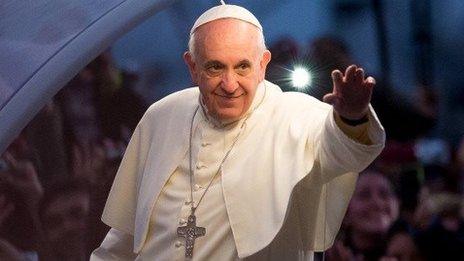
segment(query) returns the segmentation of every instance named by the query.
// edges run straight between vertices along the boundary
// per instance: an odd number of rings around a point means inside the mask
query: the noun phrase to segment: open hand
[[[43,194],[43,188],[38,178],[38,176],[34,166],[32,162],[28,160],[18,160],[13,157],[9,152],[4,152],[3,158],[8,166],[8,170],[1,173],[0,181],[6,185],[12,188],[23,196],[25,203],[31,207],[36,207],[39,201]]]
[[[368,113],[368,106],[370,102],[374,85],[375,85],[375,79],[369,76],[365,80],[364,70],[354,65],[350,65],[346,70],[344,75],[339,70],[335,70],[332,72],[333,86],[333,92],[325,95],[322,101],[333,105],[335,111],[341,116],[350,120],[357,120],[362,118]]]

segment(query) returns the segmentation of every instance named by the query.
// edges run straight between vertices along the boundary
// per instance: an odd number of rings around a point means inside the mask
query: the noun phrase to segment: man
[[[200,86],[175,93],[152,105],[138,125],[129,144],[112,188],[102,218],[112,228],[100,247],[93,252],[92,260],[183,260],[188,257],[197,260],[292,260],[312,257],[312,251],[320,251],[330,247],[338,230],[355,183],[357,173],[365,168],[382,150],[385,137],[383,130],[369,104],[374,82],[372,78],[364,79],[363,71],[355,66],[348,68],[344,75],[338,71],[334,72],[334,92],[325,97],[334,107],[300,93],[284,93],[275,85],[264,80],[266,67],[272,56],[265,47],[262,28],[257,19],[245,8],[225,4],[212,8],[199,17],[192,28],[188,51],[184,56],[194,82]]]

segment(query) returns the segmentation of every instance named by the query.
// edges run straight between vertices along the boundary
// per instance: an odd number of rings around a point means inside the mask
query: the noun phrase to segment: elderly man
[[[332,106],[300,93],[283,93],[277,86],[263,79],[272,54],[266,49],[261,25],[251,13],[242,7],[224,4],[210,9],[200,16],[192,28],[188,51],[184,56],[193,80],[199,86],[172,94],[151,106],[138,125],[129,144],[109,196],[102,219],[111,229],[99,248],[92,254],[92,260],[195,260],[288,260],[311,259],[313,251],[322,251],[330,247],[338,230],[353,190],[358,172],[364,169],[380,152],[386,136],[369,103],[375,79],[365,78],[362,68],[351,66],[344,73],[333,71],[334,90],[324,98]]]

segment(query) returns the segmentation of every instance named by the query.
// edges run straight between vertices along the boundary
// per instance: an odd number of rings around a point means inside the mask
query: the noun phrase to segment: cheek
[[[218,85],[219,84],[215,81],[211,79],[208,79],[204,77],[202,77],[200,81],[197,83],[199,87],[201,93],[205,99],[209,99],[212,93]]]
[[[259,82],[258,78],[254,77],[249,77],[251,78],[244,78],[238,81],[241,87],[248,95],[249,96],[253,96],[255,93],[257,89]]]
[[[366,222],[370,222],[371,220],[371,212],[373,211],[370,207],[370,206],[369,202],[362,200],[354,202],[353,201],[350,205],[348,213],[352,224],[357,227],[366,225]]]
[[[389,212],[392,218],[395,219],[399,216],[399,204],[397,200],[395,199],[391,199],[389,202]]]
[[[199,80],[198,85],[206,92],[211,92],[215,89],[220,85],[221,81],[220,77],[210,77],[205,74],[206,73],[201,73],[201,77],[199,77]]]
[[[356,200],[354,197],[350,203],[349,208],[349,215],[353,217],[359,216],[359,215],[362,211],[364,207],[362,206],[366,204],[361,200]]]

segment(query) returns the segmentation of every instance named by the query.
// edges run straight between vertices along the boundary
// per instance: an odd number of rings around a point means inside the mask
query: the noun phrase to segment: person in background
[[[424,258],[419,251],[416,241],[415,232],[411,226],[405,221],[400,219],[395,222],[390,228],[387,236],[387,240],[385,252],[384,256],[379,261],[420,261],[424,260]]]
[[[417,223],[421,224],[416,235],[418,248],[426,260],[464,260],[464,221],[462,217],[462,195],[449,192],[443,191],[429,194],[421,203],[420,207],[417,214]]]
[[[377,260],[384,255],[386,248],[386,240],[390,226],[397,220],[399,213],[399,203],[392,184],[386,176],[378,171],[368,170],[360,174],[354,193],[349,205],[344,221],[343,234],[333,248],[328,251],[327,256],[327,260]]]
[[[88,250],[89,235],[91,232],[88,228],[88,220],[90,205],[90,186],[84,181],[71,178],[59,180],[47,187],[44,195],[40,203],[40,208],[39,215],[43,229],[43,235],[41,251],[41,260],[60,261],[64,260],[71,261],[81,261],[88,260],[89,255]]]
[[[38,176],[35,166],[32,159],[28,157],[29,148],[22,134],[8,147],[7,151],[0,156],[0,257],[4,256],[6,260],[18,258],[20,260],[37,260],[41,234],[41,228],[37,213],[39,206],[39,202],[43,194],[43,188]]]

